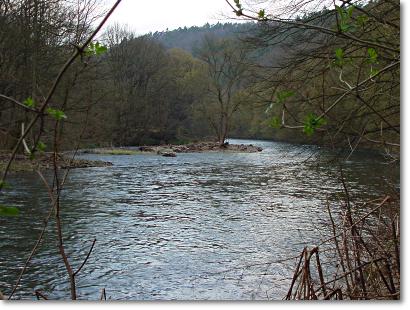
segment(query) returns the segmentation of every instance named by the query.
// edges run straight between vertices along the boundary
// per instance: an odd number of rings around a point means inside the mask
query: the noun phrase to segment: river
[[[261,153],[191,153],[169,158],[153,155],[114,156],[104,155],[83,155],[84,158],[112,161],[113,167],[77,169],[71,171],[62,196],[62,212],[65,243],[69,258],[75,269],[82,263],[94,237],[98,240],[89,260],[77,278],[79,299],[99,299],[102,287],[106,289],[107,298],[118,300],[189,300],[202,299],[225,300],[282,299],[286,293],[296,260],[281,261],[300,253],[304,246],[317,244],[322,230],[327,224],[326,199],[337,204],[336,193],[342,193],[342,188],[336,177],[338,167],[332,160],[333,152],[316,146],[301,145],[264,141],[232,140],[231,143],[251,143],[265,148]],[[21,216],[14,218],[0,218],[0,291],[7,295],[42,228],[42,223],[49,209],[48,195],[37,175],[33,173],[21,173],[8,179],[9,186],[0,202],[21,207]],[[34,299],[33,290],[40,290],[51,299],[70,298],[70,293],[66,272],[57,248],[53,222],[51,222],[46,237],[23,279],[15,297],[25,299]],[[383,158],[361,151],[343,163],[352,196],[381,197],[385,179],[392,179],[399,183],[399,168],[392,169]]]

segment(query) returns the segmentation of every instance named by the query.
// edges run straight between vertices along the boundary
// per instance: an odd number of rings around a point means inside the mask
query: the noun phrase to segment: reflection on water
[[[64,234],[67,251],[75,269],[80,265],[95,236],[97,243],[91,257],[77,279],[80,299],[98,299],[102,287],[114,299],[150,300],[155,299],[280,299],[285,296],[293,261],[268,263],[299,254],[304,245],[317,243],[317,228],[324,224],[326,198],[333,199],[334,193],[342,190],[336,178],[337,166],[330,163],[330,154],[317,147],[258,141],[238,141],[262,145],[264,152],[251,154],[215,153],[178,154],[176,159],[150,155],[120,156],[105,156],[87,155],[83,157],[112,161],[115,166],[72,170],[62,198]],[[23,209],[19,218],[0,218],[0,290],[7,294],[42,227],[42,222],[48,211],[47,193],[35,174],[22,174],[9,180],[12,188],[7,191],[4,200]],[[34,290],[39,289],[51,298],[69,298],[69,288],[64,266],[59,256],[51,222],[49,232],[23,280],[17,297],[32,299]],[[377,196],[384,177],[394,176],[398,180],[398,171],[382,165],[379,158],[360,155],[346,163],[347,175],[353,195],[366,190],[370,197]]]

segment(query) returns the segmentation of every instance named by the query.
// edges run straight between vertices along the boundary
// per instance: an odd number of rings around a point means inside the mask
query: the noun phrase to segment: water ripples
[[[102,288],[114,299],[134,300],[169,299],[281,299],[286,291],[293,262],[266,264],[281,258],[295,256],[305,245],[316,242],[318,226],[323,225],[325,213],[325,200],[341,189],[327,161],[326,152],[314,146],[299,146],[282,143],[250,141],[264,147],[264,152],[251,154],[215,153],[180,154],[175,159],[148,155],[126,156],[85,156],[89,158],[112,161],[115,166],[73,170],[63,192],[62,205],[64,232],[67,251],[74,266],[79,266],[94,237],[98,240],[89,261],[78,277],[79,298],[97,299]],[[14,190],[6,193],[6,200],[23,208],[21,218],[0,222],[0,288],[7,295],[19,269],[34,243],[48,208],[47,194],[35,175],[26,175],[10,180]],[[69,289],[63,265],[59,257],[52,222],[45,240],[24,278],[18,297],[33,299],[33,289],[40,289],[53,298],[69,298]],[[352,163],[351,190],[359,192],[370,185],[368,181],[363,182],[363,175],[370,165],[360,158]]]

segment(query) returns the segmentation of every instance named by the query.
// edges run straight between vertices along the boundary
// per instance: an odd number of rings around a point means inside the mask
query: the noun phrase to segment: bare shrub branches
[[[353,150],[360,146],[370,147],[391,154],[400,144],[400,8],[394,4],[398,1],[387,2],[383,1],[366,2],[356,1],[343,1],[339,7],[335,1],[290,1],[286,3],[271,3],[267,1],[227,1],[238,17],[259,22],[256,31],[245,40],[263,55],[262,76],[255,98],[261,98],[267,104],[274,128],[295,129],[310,136],[317,132],[317,140],[338,146],[349,147]],[[292,91],[294,95],[282,102],[273,98],[282,91]]]
[[[29,104],[25,104],[15,99],[5,95],[0,95],[1,98],[5,99],[30,113],[34,114],[27,127],[23,129],[22,133],[14,147],[9,160],[2,175],[1,183],[3,184],[7,177],[11,164],[14,159],[21,144],[25,142],[25,138],[30,132],[35,125],[44,123],[44,118],[50,115],[55,119],[53,133],[53,164],[54,168],[53,181],[51,186],[38,169],[38,174],[45,186],[50,196],[51,206],[50,210],[44,222],[43,228],[36,242],[21,271],[8,299],[12,299],[31,260],[38,248],[44,236],[50,218],[54,211],[54,217],[56,221],[56,233],[59,251],[64,263],[69,277],[71,294],[71,299],[75,300],[78,297],[75,278],[86,264],[95,245],[96,239],[93,242],[88,253],[80,266],[74,271],[66,253],[63,237],[63,231],[61,215],[61,205],[60,201],[62,188],[68,175],[69,168],[62,178],[59,177],[59,168],[57,163],[59,155],[59,146],[61,139],[60,121],[64,118],[65,114],[61,111],[48,108],[49,104],[68,69],[78,57],[82,56],[94,38],[122,0],[117,0],[98,25],[85,39],[81,45],[77,46],[71,57],[67,60],[58,73],[42,102],[35,108],[33,98]],[[49,299],[39,291],[35,291],[36,299]],[[92,5],[82,8],[87,10],[86,16],[93,10],[93,3]],[[79,41],[84,33],[85,28],[77,31]],[[37,142],[43,133],[41,129],[38,134]],[[29,150],[29,155],[33,152],[37,146],[35,145],[33,150]]]
[[[300,255],[288,293],[285,299],[339,299],[400,299],[400,259],[399,255],[400,237],[397,233],[398,213],[397,201],[388,196],[380,200],[370,202],[368,208],[372,203],[377,205],[364,215],[360,215],[360,210],[352,210],[347,200],[339,211],[328,205],[329,218],[332,237],[320,243],[320,245],[311,249],[305,248]],[[333,249],[334,257],[326,251],[324,260],[319,258],[319,253],[322,248]],[[324,272],[322,267],[323,263],[327,265],[328,270]]]

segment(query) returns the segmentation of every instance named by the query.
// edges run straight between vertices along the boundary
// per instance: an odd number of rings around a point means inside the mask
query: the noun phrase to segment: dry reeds
[[[318,246],[311,248],[304,248],[299,257],[289,290],[285,298],[287,300],[325,300],[334,299],[339,300],[346,299],[353,300],[400,299],[400,254],[399,203],[390,196],[368,202],[357,209],[352,206],[346,187],[344,186],[346,198],[337,215],[328,202],[327,208],[329,216],[329,224],[331,237],[324,241]],[[319,253],[321,248],[325,258],[320,258]],[[326,271],[322,266],[326,264]]]

